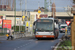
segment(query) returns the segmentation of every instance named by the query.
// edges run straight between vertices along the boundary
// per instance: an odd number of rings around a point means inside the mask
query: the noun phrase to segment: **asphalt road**
[[[64,35],[64,33],[60,33],[58,39],[52,40],[54,39],[48,39],[38,40],[34,38],[23,38],[12,40],[2,40],[0,44],[0,50],[52,50],[53,46],[57,45],[55,44],[59,42],[60,42],[60,38]]]

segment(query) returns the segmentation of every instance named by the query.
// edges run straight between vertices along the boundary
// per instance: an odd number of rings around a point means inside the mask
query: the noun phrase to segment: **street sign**
[[[71,22],[70,21],[66,21],[66,23],[69,27],[69,25]]]
[[[22,18],[25,18],[25,16],[22,16]]]
[[[38,13],[41,13],[40,9],[39,11],[38,9]]]
[[[31,27],[32,27],[31,23],[30,26]]]
[[[26,21],[26,27],[30,26],[29,25],[28,21],[27,23]]]

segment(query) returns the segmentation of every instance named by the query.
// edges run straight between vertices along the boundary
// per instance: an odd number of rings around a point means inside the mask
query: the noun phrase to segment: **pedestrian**
[[[13,40],[12,32],[10,28],[9,31],[8,35],[9,35],[7,38],[8,41],[11,36],[11,40]]]

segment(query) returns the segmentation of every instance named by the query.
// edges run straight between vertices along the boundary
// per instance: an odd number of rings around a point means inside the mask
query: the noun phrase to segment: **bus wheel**
[[[40,38],[36,38],[39,40],[40,40]]]
[[[56,37],[54,36],[53,40],[55,40]]]
[[[58,39],[58,36],[55,38]]]

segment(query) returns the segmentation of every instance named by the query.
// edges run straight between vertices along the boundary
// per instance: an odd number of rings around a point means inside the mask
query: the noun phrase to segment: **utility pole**
[[[22,11],[22,7],[21,9],[22,4],[22,0],[18,0],[20,1],[20,11]]]
[[[16,0],[15,1],[15,22],[14,20],[15,24],[15,32],[16,30]]]
[[[21,29],[20,23],[21,25],[21,21],[19,17],[19,34]],[[20,1],[20,11],[22,11],[21,7],[22,5],[22,0],[18,0]]]
[[[26,23],[27,19],[26,21],[27,17],[26,14],[27,4],[27,0],[25,0],[25,21],[24,19],[25,25],[25,30],[27,35]]]

